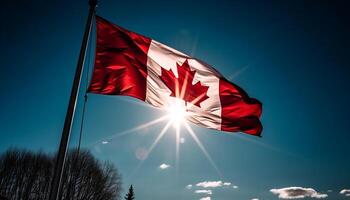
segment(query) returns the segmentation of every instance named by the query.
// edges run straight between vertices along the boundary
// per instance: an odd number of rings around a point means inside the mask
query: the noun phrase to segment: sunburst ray
[[[126,130],[123,131],[101,139],[89,146],[94,146],[101,143],[101,142],[106,141],[110,141],[114,139],[115,138],[121,137],[139,130],[141,130],[150,126],[154,125],[163,121],[169,118],[170,117],[166,115],[166,116],[161,117],[143,124],[140,125],[136,127]]]
[[[187,122],[184,122],[184,124],[187,130],[190,134],[201,150],[205,156],[212,166],[216,171],[219,175],[221,178],[222,176],[222,174],[213,160],[203,145],[194,132]]]
[[[171,124],[172,124],[172,123],[171,119],[164,127],[161,131],[160,133],[152,144],[148,150],[148,154],[150,154],[155,147],[166,132]]]
[[[180,127],[178,126],[176,126],[176,164],[175,162],[176,168],[176,173],[177,175],[179,170],[180,154]]]
[[[148,156],[147,157],[151,154],[152,151],[156,146],[160,140],[164,135],[169,128],[169,127],[172,123],[171,119],[163,128],[148,150],[147,151]],[[133,171],[130,176],[131,177],[138,172],[139,169],[142,165],[145,160],[140,160],[139,164],[136,167]]]

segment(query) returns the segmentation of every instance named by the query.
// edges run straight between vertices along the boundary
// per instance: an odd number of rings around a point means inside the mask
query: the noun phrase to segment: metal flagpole
[[[77,97],[81,80],[82,71],[84,63],[86,52],[87,45],[89,37],[91,30],[92,20],[95,13],[95,9],[97,4],[97,0],[89,0],[90,10],[89,8],[89,13],[86,25],[82,43],[81,47],[78,61],[71,93],[68,107],[65,120],[64,126],[61,138],[59,149],[56,162],[55,167],[54,175],[52,180],[50,193],[49,200],[58,200],[58,195],[60,192],[62,175],[69,139],[72,125],[72,121],[74,116],[76,105]]]

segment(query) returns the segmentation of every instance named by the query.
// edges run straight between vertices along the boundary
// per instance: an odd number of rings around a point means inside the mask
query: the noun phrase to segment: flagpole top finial
[[[89,0],[89,3],[90,7],[96,7],[97,5],[97,0]]]

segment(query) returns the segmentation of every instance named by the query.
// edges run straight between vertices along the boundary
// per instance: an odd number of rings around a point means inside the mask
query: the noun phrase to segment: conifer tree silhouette
[[[135,194],[134,193],[133,186],[131,185],[128,192],[125,196],[125,200],[131,200],[135,199]]]

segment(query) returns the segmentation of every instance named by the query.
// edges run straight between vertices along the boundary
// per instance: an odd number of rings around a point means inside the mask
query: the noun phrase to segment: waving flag
[[[130,31],[113,24],[102,18],[97,16],[96,18],[97,26],[97,38],[95,64],[92,79],[89,88],[89,92],[98,94],[113,95],[124,95],[134,97],[146,102],[156,107],[165,108],[177,99],[181,100],[186,108],[187,116],[187,120],[199,125],[209,128],[225,131],[234,132],[241,131],[250,134],[260,136],[262,128],[259,118],[262,111],[262,105],[258,100],[251,98],[240,88],[226,79],[211,66],[152,39]]]

